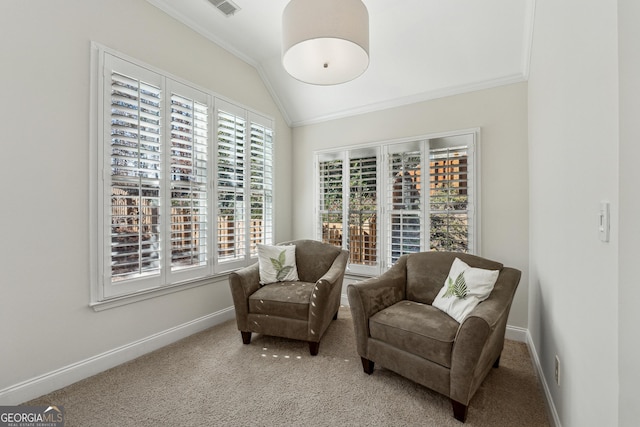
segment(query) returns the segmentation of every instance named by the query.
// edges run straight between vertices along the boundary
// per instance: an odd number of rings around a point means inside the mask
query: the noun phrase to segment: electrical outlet
[[[560,386],[560,361],[558,355],[556,355],[555,358],[555,372],[554,370],[555,381],[558,386]]]

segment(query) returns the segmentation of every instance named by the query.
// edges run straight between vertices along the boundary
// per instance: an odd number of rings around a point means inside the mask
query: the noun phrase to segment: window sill
[[[161,288],[138,292],[133,294],[111,298],[104,301],[91,302],[89,305],[94,311],[98,312],[126,305],[185,290],[221,282],[227,279],[229,271],[206,278],[164,286]]]

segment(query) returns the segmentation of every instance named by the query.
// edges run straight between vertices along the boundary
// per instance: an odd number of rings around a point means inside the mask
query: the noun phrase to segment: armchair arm
[[[248,302],[249,296],[258,290],[260,286],[259,264],[256,263],[252,265],[235,271],[229,274],[229,283],[235,308],[235,312],[238,329],[241,331],[247,331],[248,307]]]
[[[367,358],[367,342],[369,335],[369,318],[377,312],[398,302],[403,299],[405,295],[406,275],[406,256],[402,256],[398,261],[391,269],[377,277],[368,279],[358,283],[350,284],[347,288],[349,302],[353,320],[356,339],[357,349],[360,356]]]
[[[349,255],[348,251],[342,249],[326,273],[321,278],[316,281],[311,297],[311,304],[309,316],[309,323],[308,332],[311,342],[316,336],[319,341],[321,335],[324,331],[338,309],[339,305],[339,296],[342,290],[342,285]]]
[[[506,325],[512,301],[522,272],[512,268],[504,267],[489,298],[478,305],[461,324],[456,336],[452,353],[450,397],[455,400],[466,405],[492,366],[500,355],[503,348]]]
[[[325,282],[331,286],[333,286],[343,279],[344,275],[347,265],[349,253],[345,250],[342,250],[336,258],[329,269],[316,283],[316,288],[321,282]]]

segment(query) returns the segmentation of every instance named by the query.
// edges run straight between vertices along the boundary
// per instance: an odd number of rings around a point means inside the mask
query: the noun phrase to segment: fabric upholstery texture
[[[314,286],[312,282],[278,282],[265,285],[249,296],[249,312],[258,314],[271,315],[303,320],[307,320],[309,313],[309,303]]]
[[[258,263],[230,273],[229,281],[234,304],[238,329],[243,333],[243,341],[246,334],[257,333],[307,341],[311,343],[319,343],[324,333],[339,309],[344,275],[348,259],[348,252],[334,246],[313,240],[298,240],[278,244],[277,246],[295,245],[296,264],[299,280],[278,282],[260,286],[260,272]]]
[[[357,350],[367,371],[365,360],[391,370],[451,398],[456,418],[464,422],[469,402],[494,364],[498,361],[504,345],[504,338],[509,311],[521,274],[519,270],[504,266],[500,263],[469,254],[446,252],[422,252],[403,256],[386,272],[380,276],[349,285],[347,291],[354,324]],[[491,295],[476,306],[461,324],[431,304],[443,286],[456,257],[472,267],[500,271]]]
[[[444,366],[450,368],[451,355],[454,339],[458,329],[458,323],[441,311],[429,305],[412,301],[403,300],[385,309],[380,311],[370,318],[371,337],[387,343],[395,347],[415,354]]]

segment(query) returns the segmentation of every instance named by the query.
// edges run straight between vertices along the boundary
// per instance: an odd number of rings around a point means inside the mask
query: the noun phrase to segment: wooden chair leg
[[[361,357],[361,360],[364,372],[370,375],[373,373],[374,369],[374,362],[365,358]]]
[[[308,342],[309,346],[310,353],[312,356],[316,356],[318,354],[319,348],[319,342]]]
[[[251,338],[251,334],[253,333],[249,332],[241,331],[242,340],[244,344],[250,344]]]
[[[452,399],[451,400],[452,406],[453,408],[454,418],[459,421],[463,423],[466,421],[468,410],[468,406],[456,401]]]

